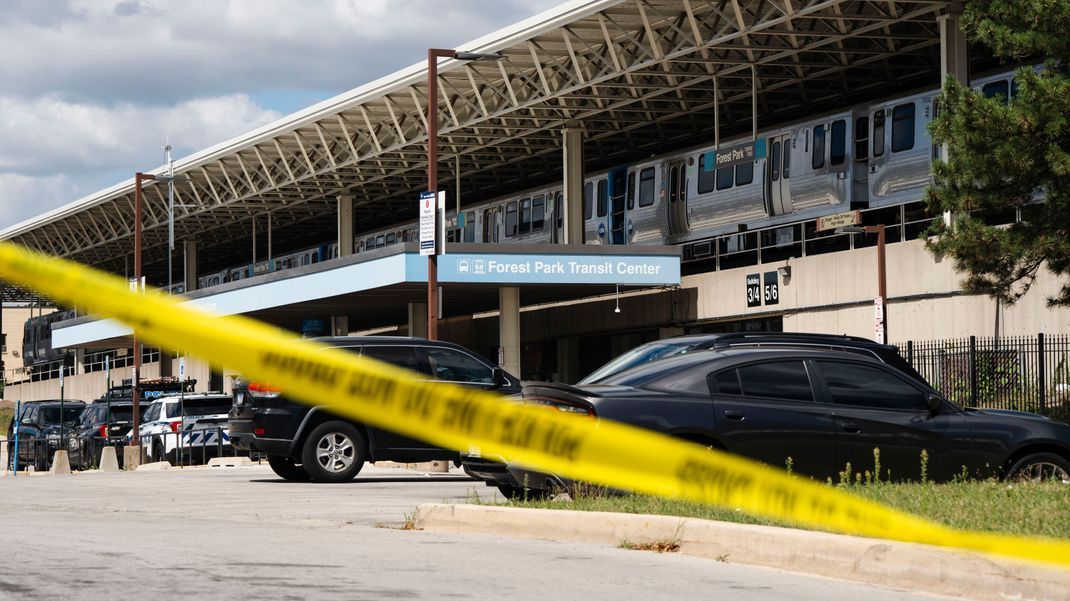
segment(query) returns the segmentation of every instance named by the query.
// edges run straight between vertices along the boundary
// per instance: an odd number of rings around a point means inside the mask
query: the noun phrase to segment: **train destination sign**
[[[841,227],[859,225],[861,222],[861,217],[860,210],[855,210],[817,218],[816,227],[817,231],[824,231]]]
[[[765,139],[751,141],[729,147],[707,152],[704,161],[704,170],[710,171],[716,168],[728,167],[753,161],[765,157]]]

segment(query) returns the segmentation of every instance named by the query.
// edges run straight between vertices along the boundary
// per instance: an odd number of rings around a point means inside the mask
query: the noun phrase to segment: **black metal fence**
[[[938,390],[955,403],[971,407],[1028,411],[1070,422],[1070,335],[1039,335],[1033,336],[1007,337],[976,337],[907,343],[899,345],[900,353]]]

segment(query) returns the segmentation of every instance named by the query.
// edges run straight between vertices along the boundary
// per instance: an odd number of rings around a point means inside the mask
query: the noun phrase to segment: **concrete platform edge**
[[[745,525],[681,517],[533,509],[477,505],[423,504],[416,509],[415,527],[424,530],[490,534],[514,537],[613,544],[676,541],[682,553],[729,562],[776,568],[902,589],[916,590],[988,601],[1022,600],[1063,601],[1070,589],[1070,571],[922,545],[776,527]]]

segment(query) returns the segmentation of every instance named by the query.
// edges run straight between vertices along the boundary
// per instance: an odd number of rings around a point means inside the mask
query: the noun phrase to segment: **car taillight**
[[[109,437],[108,436],[108,426],[106,425],[101,425],[99,428],[99,436],[105,438]]]
[[[582,415],[589,417],[596,417],[596,413],[593,406],[566,402],[561,400],[544,397],[526,397],[522,402],[571,414]]]
[[[250,382],[247,389],[250,396],[256,398],[275,398],[281,395],[281,390],[269,384],[261,382]]]
[[[265,434],[265,429],[261,427],[256,427],[258,428],[254,428],[254,435],[259,436],[261,436]]]

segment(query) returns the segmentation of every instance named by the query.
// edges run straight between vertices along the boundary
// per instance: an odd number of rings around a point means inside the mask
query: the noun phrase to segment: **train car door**
[[[497,207],[492,207],[483,210],[483,221],[482,242],[487,243],[497,243],[499,240],[499,216]]]
[[[672,161],[666,165],[665,173],[667,174],[665,189],[667,200],[666,210],[670,235],[681,234],[688,232],[689,228],[687,210],[687,186],[686,167],[684,161]]]
[[[770,137],[768,141],[769,151],[769,157],[766,163],[766,197],[770,215],[778,215],[790,213],[793,209],[790,190],[791,140],[791,134],[784,134]]]
[[[628,236],[627,228],[628,214],[626,207],[627,183],[628,172],[626,167],[619,167],[610,171],[608,180],[609,212],[609,223],[610,233],[608,237],[608,244],[626,244]]]
[[[561,243],[564,239],[564,211],[563,192],[559,191],[554,194],[552,206],[552,212],[553,226],[551,230],[551,239],[552,243]]]
[[[871,112],[869,139],[870,143],[869,166],[869,184],[871,201],[878,199],[882,194],[878,193],[884,181],[884,172],[888,159],[887,146],[886,109],[882,105]]]

